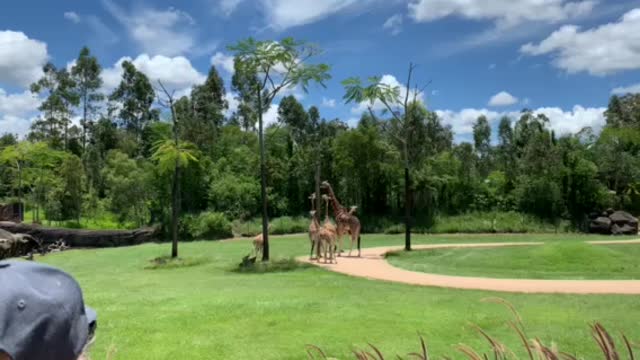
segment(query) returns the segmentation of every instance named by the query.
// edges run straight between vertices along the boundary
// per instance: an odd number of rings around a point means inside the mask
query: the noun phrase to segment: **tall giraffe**
[[[325,202],[325,215],[324,222],[322,226],[324,228],[337,234],[337,230],[336,226],[332,223],[329,217],[329,203],[331,199],[331,197],[323,193],[322,197]]]
[[[328,192],[334,212],[335,219],[337,224],[337,236],[339,245],[338,254],[339,257],[343,246],[342,235],[348,232],[351,234],[351,245],[349,255],[350,257],[354,244],[357,240],[358,256],[361,256],[360,237],[361,225],[359,219],[352,212],[356,210],[353,206],[349,211],[339,203],[331,186],[326,180],[320,186]]]

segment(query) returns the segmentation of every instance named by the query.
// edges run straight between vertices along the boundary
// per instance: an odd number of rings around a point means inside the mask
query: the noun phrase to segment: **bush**
[[[440,233],[552,233],[558,231],[567,231],[569,224],[561,223],[557,228],[554,224],[542,221],[530,215],[516,212],[469,212],[471,213],[453,216],[441,216],[437,218],[434,226],[429,229],[415,229],[419,232]]]
[[[271,226],[270,234],[279,235],[301,233],[306,233],[308,230],[310,220],[303,217],[288,217],[273,218],[270,223]],[[257,218],[246,221],[237,220],[233,222],[233,232],[238,236],[252,237],[262,233],[262,222],[260,218]]]
[[[215,212],[204,212],[196,216],[185,216],[182,220],[181,233],[186,232],[192,239],[209,240],[213,240],[224,239],[233,237],[232,227],[231,224],[224,214]]]

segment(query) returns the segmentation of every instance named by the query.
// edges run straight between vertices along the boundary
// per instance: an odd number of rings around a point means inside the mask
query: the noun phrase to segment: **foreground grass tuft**
[[[299,262],[292,258],[278,259],[267,262],[262,262],[258,259],[245,257],[239,265],[232,270],[238,273],[257,274],[287,272],[308,269],[313,266],[309,264]]]
[[[161,256],[163,257],[158,257],[150,261],[150,265],[149,265],[144,269],[154,270],[165,269],[169,269],[184,268],[196,266],[206,263],[207,260],[204,258],[173,258],[169,256]]]

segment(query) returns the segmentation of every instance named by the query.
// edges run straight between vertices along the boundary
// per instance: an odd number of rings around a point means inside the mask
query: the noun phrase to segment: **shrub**
[[[183,227],[181,233],[187,232],[190,237],[194,239],[209,240],[215,240],[233,237],[232,227],[231,224],[224,214],[215,212],[204,212],[196,216],[187,216],[183,218]]]
[[[308,232],[309,220],[303,217],[281,217],[272,219],[270,223],[271,227],[270,234],[279,235],[287,234],[304,233]],[[260,218],[257,218],[246,221],[237,220],[233,222],[233,231],[235,235],[249,237],[256,236],[262,232],[262,222]]]

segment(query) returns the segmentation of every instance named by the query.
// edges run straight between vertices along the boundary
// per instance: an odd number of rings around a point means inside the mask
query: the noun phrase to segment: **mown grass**
[[[503,278],[569,279],[640,279],[640,245],[611,245],[605,246],[574,242],[553,242],[542,246],[495,248],[475,248],[441,249],[388,254],[388,259],[393,265],[413,271],[464,276],[477,276]]]
[[[415,351],[417,330],[423,334],[434,354],[454,354],[453,345],[463,342],[474,347],[486,346],[469,324],[476,324],[503,341],[512,343],[518,341],[517,335],[503,323],[510,317],[501,306],[481,303],[481,299],[492,296],[496,293],[418,287],[353,278],[312,267],[288,271],[245,274],[235,271],[241,259],[251,251],[250,240],[224,242],[196,242],[180,245],[180,256],[186,258],[202,258],[205,262],[199,265],[158,271],[146,269],[150,260],[169,254],[170,244],[148,244],[134,247],[97,250],[73,250],[37,259],[64,268],[77,278],[84,290],[87,304],[97,309],[99,316],[97,340],[91,353],[93,359],[104,359],[109,351],[117,350],[113,359],[306,359],[305,344],[315,344],[337,358],[350,358],[353,346],[364,347],[369,341],[392,355]],[[638,318],[630,314],[640,314],[640,303],[635,296],[591,296],[498,294],[520,310],[530,334],[541,337],[543,341],[561,343],[563,349],[588,356],[597,352],[587,325],[591,321],[599,320],[612,331],[623,331],[633,339],[640,337]],[[415,243],[526,241],[550,241],[555,239],[572,242],[607,238],[572,235],[416,236]],[[305,235],[272,239],[271,252],[274,258],[288,258],[308,253],[308,240]],[[401,245],[403,236],[363,235],[363,246]]]

